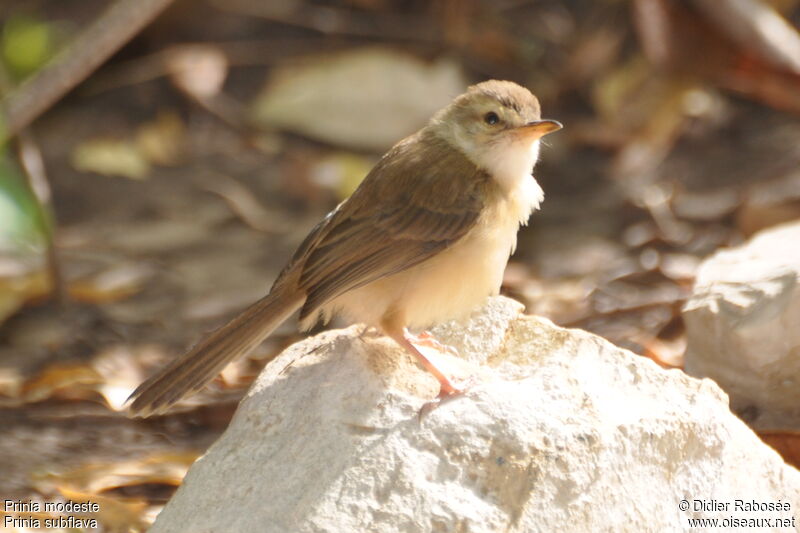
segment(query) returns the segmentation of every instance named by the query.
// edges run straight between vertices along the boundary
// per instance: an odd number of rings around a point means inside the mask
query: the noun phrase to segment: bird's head
[[[473,163],[489,172],[500,182],[505,184],[530,174],[538,157],[540,138],[547,134],[561,129],[562,125],[554,120],[541,119],[541,108],[538,100],[528,89],[509,81],[490,80],[473,86],[434,116],[430,126],[436,134],[464,153]]]

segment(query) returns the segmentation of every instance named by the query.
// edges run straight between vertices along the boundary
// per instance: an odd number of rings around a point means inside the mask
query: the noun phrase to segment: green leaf
[[[51,233],[52,223],[51,216],[40,205],[37,199],[31,192],[20,169],[14,164],[8,156],[0,153],[0,254],[9,254],[15,256],[37,255],[43,253]]]

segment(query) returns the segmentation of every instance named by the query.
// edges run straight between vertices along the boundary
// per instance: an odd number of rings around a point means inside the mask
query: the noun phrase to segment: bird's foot
[[[458,352],[455,348],[439,342],[427,331],[414,335],[406,330],[404,334],[404,338],[413,354],[417,356],[423,367],[436,377],[440,384],[440,390],[437,398],[443,398],[455,396],[465,393],[476,381],[472,377],[462,381],[457,381],[448,376],[444,370],[448,365],[441,357],[441,355],[458,356]]]
[[[439,398],[454,397],[464,393],[472,385],[474,380],[470,378],[464,381],[457,381],[450,377],[452,370],[456,370],[456,374],[465,374],[458,371],[459,361],[452,359],[459,354],[455,349],[435,340],[428,331],[415,336],[405,328],[398,328],[389,322],[381,324],[383,331],[402,347],[415,357],[422,367],[436,378],[440,385]]]
[[[446,389],[445,385],[440,380],[440,391],[436,398],[423,404],[418,413],[418,419],[421,421],[423,417],[430,413],[437,408],[447,402],[469,391],[469,389],[478,384],[479,380],[474,376],[470,376],[467,378],[457,382],[450,380],[449,388]]]

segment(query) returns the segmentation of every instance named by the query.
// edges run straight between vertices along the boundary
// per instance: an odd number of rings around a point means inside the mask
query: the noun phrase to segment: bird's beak
[[[544,119],[542,120],[534,121],[517,128],[519,132],[527,136],[531,136],[537,138],[537,139],[545,135],[559,130],[563,128],[563,126],[559,121]]]

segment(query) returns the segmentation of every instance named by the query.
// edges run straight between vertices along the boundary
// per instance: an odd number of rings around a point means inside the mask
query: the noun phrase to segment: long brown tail
[[[228,363],[252,350],[265,339],[296,310],[303,305],[306,296],[296,289],[285,287],[275,288],[267,295],[249,307],[229,322],[206,337],[185,354],[173,361],[138,387],[128,399],[131,414],[145,417],[162,412],[183,397],[199,390],[215,377]]]

